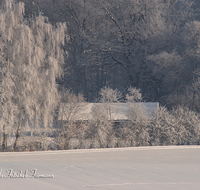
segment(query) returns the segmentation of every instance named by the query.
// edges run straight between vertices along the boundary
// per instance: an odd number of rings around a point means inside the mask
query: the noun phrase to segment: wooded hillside
[[[42,0],[28,1],[24,0],[26,17],[30,17],[38,14],[38,10],[42,11],[44,16],[47,16],[52,25],[58,22],[66,22],[68,36],[68,40],[64,46],[65,54],[65,66],[63,78],[58,80],[59,84],[65,88],[70,89],[77,94],[82,92],[87,101],[92,102],[99,98],[100,89],[106,86],[114,89],[116,88],[124,94],[130,86],[138,88],[143,95],[146,101],[157,101],[164,105],[170,106],[180,104],[187,104],[191,109],[198,110],[198,106],[196,103],[196,97],[198,90],[194,87],[198,80],[199,74],[199,40],[200,24],[197,18],[199,18],[199,12],[197,8],[199,5],[199,1],[185,0],[141,0],[137,1],[131,0],[108,0]]]

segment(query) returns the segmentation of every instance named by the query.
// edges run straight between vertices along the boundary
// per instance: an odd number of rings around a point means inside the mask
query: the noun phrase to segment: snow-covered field
[[[45,190],[61,190],[98,189],[121,190],[170,190],[178,189],[183,190],[187,190],[200,189],[200,146],[165,146],[160,147],[146,147],[124,148],[79,150],[53,151],[42,152],[0,153],[0,169],[2,169],[0,176],[0,189],[5,190],[34,190],[38,189]],[[6,170],[9,170],[13,168],[11,176],[20,172],[21,170],[21,178],[10,178]],[[35,178],[45,174],[47,178]]]

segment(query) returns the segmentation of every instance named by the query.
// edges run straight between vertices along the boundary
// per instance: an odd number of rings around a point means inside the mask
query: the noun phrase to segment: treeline
[[[25,4],[25,16],[28,18],[38,14],[40,9],[53,25],[59,22],[65,22],[67,27],[67,32],[68,36],[67,41],[63,47],[65,52],[64,76],[56,81],[63,87],[72,90],[75,94],[82,93],[88,102],[95,102],[99,97],[100,89],[106,86],[114,89],[118,89],[125,94],[129,86],[135,87],[140,90],[146,101],[157,101],[161,104],[170,108],[177,105],[186,106],[195,111],[199,111],[199,104],[198,102],[199,92],[197,87],[199,78],[199,45],[200,33],[199,12],[197,8],[199,5],[199,1],[183,0],[154,0],[150,1],[142,0],[138,1],[128,0],[125,2],[121,0],[37,0],[33,1],[27,0],[22,0]]]
[[[46,0],[25,1],[3,0],[0,9],[0,132],[0,141],[2,151],[8,150],[8,143],[12,151],[34,149],[29,147],[34,145],[38,149],[46,150],[51,143],[55,145],[53,149],[65,149],[70,148],[71,139],[77,138],[80,144],[88,140],[89,144],[95,139],[100,143],[97,147],[114,147],[124,143],[128,146],[159,144],[188,144],[199,143],[199,127],[200,67],[199,63],[200,59],[199,53],[200,34],[199,9],[194,9],[195,3],[189,0],[138,0],[127,0],[125,4],[123,0]],[[115,128],[113,122],[109,123],[101,113],[98,117],[92,124],[85,126],[83,133],[78,133],[79,137],[70,134],[79,132],[69,124],[67,128],[57,122],[60,104],[64,102],[77,101],[95,102],[102,101],[103,93],[102,89],[118,89],[121,96],[114,101],[126,102],[130,87],[143,95],[143,101],[157,101],[168,109],[161,107],[155,120],[132,116],[140,121],[125,122],[121,127]],[[33,136],[34,142],[27,143],[27,135]],[[24,143],[24,148],[20,149],[21,145],[20,138]],[[111,145],[112,139],[116,139],[116,143]],[[108,128],[110,132],[105,132]]]
[[[146,146],[191,145],[200,145],[200,115],[184,107],[180,107],[174,108],[170,111],[161,106],[149,114],[142,104],[137,104],[135,105],[131,104],[127,105],[128,110],[126,114],[128,119],[126,120],[111,120],[111,107],[112,103],[118,103],[122,94],[119,91],[108,88],[103,88],[100,92],[99,104],[95,104],[92,108],[92,119],[83,121],[76,118],[80,113],[80,109],[84,110],[87,103],[80,93],[78,96],[66,90],[63,102],[63,108],[60,109],[59,117],[54,127],[49,130],[49,133],[43,134],[39,138],[37,135],[29,136],[22,136],[22,142],[18,149],[20,151],[49,150],[85,149],[92,148],[104,148],[125,147]],[[126,103],[138,102],[142,101],[142,97],[138,90],[134,88],[129,88],[125,99]],[[116,110],[116,112],[121,112],[121,110]]]
[[[54,146],[60,149],[89,148],[100,148],[123,147],[145,146],[176,145],[200,145],[200,116],[197,112],[192,111],[185,107],[180,106],[169,111],[164,107],[161,106],[153,112],[147,112],[146,108],[141,104],[132,105],[134,104],[127,105],[128,110],[126,113],[128,120],[120,120],[116,121],[111,119],[111,104],[114,103],[120,102],[122,94],[118,90],[114,90],[109,88],[102,88],[100,92],[100,98],[98,102],[102,104],[95,105],[92,109],[92,119],[87,121],[77,121],[76,117],[79,112],[78,110],[84,109],[84,104],[87,104],[81,95],[76,96],[68,91],[65,94],[65,99],[62,101],[67,105],[67,109],[64,109],[64,117],[60,116],[56,134]],[[142,102],[142,95],[136,88],[129,88],[125,98],[126,103]]]

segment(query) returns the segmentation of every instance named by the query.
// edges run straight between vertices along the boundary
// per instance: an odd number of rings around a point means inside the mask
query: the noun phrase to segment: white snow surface
[[[2,169],[1,175],[8,176],[6,170],[13,169],[13,172],[20,172],[21,169],[23,173],[27,170],[29,177],[32,176],[30,170],[37,169],[37,174],[42,175],[54,175],[54,178],[0,178],[0,189],[5,190],[31,190],[36,189],[47,190],[73,190],[86,189],[125,190],[170,190],[177,190],[200,189],[200,146],[164,146],[156,147],[150,147],[113,148],[103,149],[88,149],[74,150],[33,152],[12,152],[0,153],[0,169]]]

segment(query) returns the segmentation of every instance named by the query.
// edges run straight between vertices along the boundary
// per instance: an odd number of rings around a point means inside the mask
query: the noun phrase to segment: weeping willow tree
[[[48,21],[48,19],[40,14],[29,19],[24,19],[24,4],[20,2],[18,3],[13,0],[5,0],[2,4],[0,11],[0,54],[1,58],[0,63],[1,67],[0,74],[1,79],[0,84],[1,117],[0,120],[1,130],[3,134],[2,150],[5,152],[8,133],[13,132],[16,136],[16,137],[13,147],[14,152],[16,150],[20,135],[22,125],[22,121],[27,120],[30,125],[35,128],[47,128],[52,123],[55,109],[59,98],[56,81],[54,80],[62,74],[62,66],[64,62],[62,45],[65,43],[66,24],[58,23],[53,27]]]

